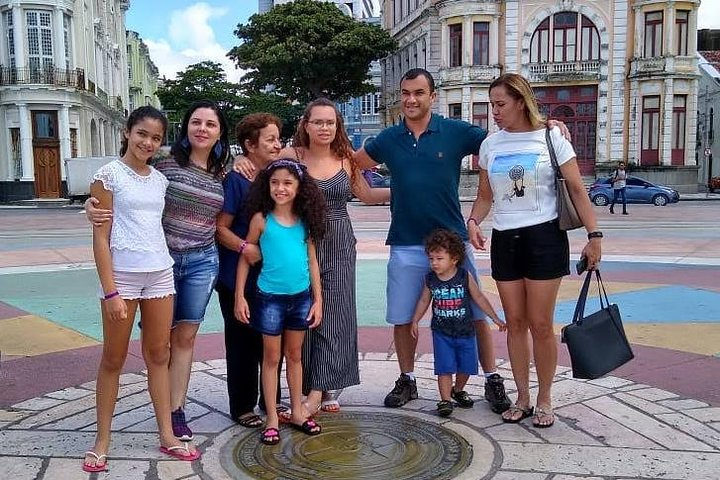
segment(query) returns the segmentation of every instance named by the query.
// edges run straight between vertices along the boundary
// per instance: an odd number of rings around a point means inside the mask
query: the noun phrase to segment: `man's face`
[[[402,111],[406,118],[410,120],[419,120],[429,115],[432,104],[436,97],[436,92],[431,92],[429,82],[423,75],[420,75],[413,79],[406,79],[401,82],[401,101]]]

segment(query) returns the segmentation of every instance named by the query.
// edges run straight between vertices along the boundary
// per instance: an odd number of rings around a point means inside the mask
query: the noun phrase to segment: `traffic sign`
[[[709,148],[705,148],[704,153],[704,154],[706,157],[710,157],[711,155],[711,149]]]

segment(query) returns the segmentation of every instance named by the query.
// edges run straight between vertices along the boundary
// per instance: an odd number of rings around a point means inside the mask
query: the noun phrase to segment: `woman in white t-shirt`
[[[120,158],[114,160],[99,169],[94,175],[90,190],[92,196],[98,199],[100,208],[113,210],[112,220],[93,227],[93,251],[101,287],[100,296],[103,327],[103,351],[97,377],[96,398],[97,432],[94,447],[86,453],[82,467],[85,472],[99,472],[107,470],[107,455],[110,445],[111,424],[119,387],[119,377],[127,356],[128,346],[136,312],[140,309],[143,327],[141,340],[143,356],[148,370],[148,388],[158,422],[160,451],[181,460],[191,461],[200,457],[199,451],[175,438],[171,424],[170,405],[169,344],[175,290],[173,280],[173,260],[168,250],[161,222],[168,182],[165,176],[146,163],[158,150],[165,136],[167,121],[163,114],[153,107],[145,106],[134,110],[128,118]]]
[[[533,415],[532,425],[539,428],[549,427],[556,421],[552,409],[551,388],[557,362],[556,340],[553,329],[554,308],[562,277],[569,274],[569,247],[567,234],[558,227],[554,173],[548,151],[545,120],[541,116],[530,85],[520,74],[503,74],[491,84],[489,93],[494,121],[502,129],[483,141],[480,150],[480,167],[478,193],[468,220],[469,237],[475,247],[485,251],[487,238],[483,236],[480,225],[493,207],[493,225],[491,255],[492,275],[497,284],[508,328],[507,344],[518,395],[515,404],[502,414],[503,421],[513,424]],[[575,205],[588,233],[588,242],[582,250],[590,269],[596,268],[600,262],[602,233],[598,231],[596,219],[580,176],[573,147],[561,134],[558,128],[551,128],[550,135],[559,165]],[[539,386],[535,409],[531,405],[529,386],[529,370],[530,354],[527,332],[531,333]]]

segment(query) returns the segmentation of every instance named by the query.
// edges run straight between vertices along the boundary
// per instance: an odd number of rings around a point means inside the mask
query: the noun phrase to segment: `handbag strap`
[[[550,128],[546,126],[545,136],[549,154],[552,166],[554,170],[557,179],[562,179],[563,177],[559,167],[556,154],[553,145],[550,134]]]
[[[597,280],[601,308],[607,308],[609,305],[609,301],[605,287],[598,269],[595,269],[587,272],[580,291],[572,320],[573,323],[577,323],[584,318],[585,307],[589,290],[589,286],[594,272]]]

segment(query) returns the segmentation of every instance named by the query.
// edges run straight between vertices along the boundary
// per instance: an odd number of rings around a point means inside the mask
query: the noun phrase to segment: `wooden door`
[[[35,193],[36,198],[57,198],[61,197],[60,146],[58,131],[57,111],[33,111],[32,116]]]

